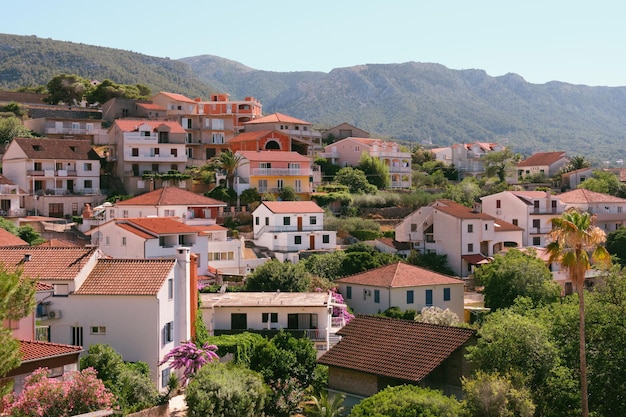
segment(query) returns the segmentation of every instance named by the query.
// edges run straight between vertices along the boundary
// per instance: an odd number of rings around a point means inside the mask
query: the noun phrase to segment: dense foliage
[[[311,278],[309,273],[301,262],[294,264],[273,259],[258,267],[246,280],[245,288],[249,291],[269,291],[302,292],[309,291],[311,286]]]

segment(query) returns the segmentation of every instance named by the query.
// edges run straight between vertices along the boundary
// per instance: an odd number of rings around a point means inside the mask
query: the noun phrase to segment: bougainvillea
[[[11,394],[3,397],[2,414],[17,417],[66,417],[100,410],[111,409],[115,400],[114,396],[97,377],[96,371],[92,368],[87,368],[79,372],[78,371],[67,373],[61,378],[48,378],[49,370],[45,368],[39,368],[25,379],[23,391],[19,395]]]
[[[184,386],[189,380],[202,366],[215,360],[219,360],[219,356],[214,352],[218,350],[217,346],[206,343],[201,347],[196,346],[194,342],[189,341],[174,348],[166,354],[160,365],[164,364],[171,360],[171,367],[175,369],[184,369],[183,378]]]
[[[345,323],[347,323],[354,318],[353,314],[349,312],[347,307],[333,306],[333,310],[332,317],[342,317]],[[345,305],[345,301],[342,295],[335,289],[331,290],[332,298],[333,302]]]

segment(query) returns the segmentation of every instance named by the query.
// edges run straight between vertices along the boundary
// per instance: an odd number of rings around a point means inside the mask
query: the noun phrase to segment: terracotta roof
[[[195,206],[226,206],[226,203],[212,198],[207,197],[176,187],[169,187],[160,188],[133,198],[115,203],[115,206],[136,206],[140,205],[157,206],[180,205]]]
[[[251,124],[274,123],[288,123],[304,125],[311,125],[311,123],[280,113],[275,113],[270,115],[266,116],[244,123],[244,125]]]
[[[117,219],[116,222],[118,225],[122,225],[126,224],[132,227],[139,228],[156,235],[159,234],[199,233],[197,229],[182,222],[179,219],[170,217],[144,217],[138,218]]]
[[[37,291],[52,291],[54,288],[51,284],[43,283],[39,281],[37,281],[35,285],[36,292]]]
[[[558,152],[539,152],[534,154],[522,161],[517,164],[518,167],[539,166],[546,165],[550,165],[558,161],[563,158],[567,158],[566,152],[560,151]]]
[[[495,218],[485,213],[477,212],[470,208],[463,205],[457,203],[451,200],[447,200],[438,200],[434,203],[432,205],[433,208],[457,218],[466,219],[474,219],[491,220],[495,220]]]
[[[74,354],[78,354],[83,351],[83,348],[79,346],[68,345],[48,342],[27,340],[19,340],[20,346],[20,350],[22,357],[22,363],[44,359],[49,357],[69,355]]]
[[[269,162],[305,162],[310,163],[310,159],[305,156],[293,151],[237,151],[237,153],[242,155],[250,161]]]
[[[26,276],[44,281],[49,280],[73,280],[81,271],[89,260],[95,255],[97,248],[75,247],[53,247],[37,246],[21,247],[17,246],[15,247],[4,247],[0,248],[0,262],[5,264],[7,268],[22,267]],[[30,255],[30,259],[25,261],[26,255]]]
[[[17,185],[11,181],[11,180],[7,178],[3,175],[0,174],[0,184],[5,185]]]
[[[569,204],[582,204],[605,203],[626,203],[626,199],[621,198],[580,188],[565,193],[559,194],[559,198],[562,203]]]
[[[267,136],[279,134],[288,139],[288,135],[282,133],[277,131],[271,130],[258,130],[260,131],[244,132],[240,133],[226,141],[229,143],[236,143],[241,142],[254,141],[262,139]]]
[[[144,125],[148,125],[152,131],[153,130],[162,129],[163,126],[166,127],[169,132],[174,133],[187,133],[184,129],[178,122],[170,121],[158,120],[136,119],[116,119],[114,123],[124,132],[132,132],[138,130],[139,126]]]
[[[155,236],[149,233],[148,233],[136,228],[133,224],[118,222],[116,222],[116,226],[128,231],[144,239],[151,239],[155,237]],[[98,230],[95,228],[91,229],[88,233],[85,234],[92,235],[89,232]]]
[[[495,232],[516,231],[522,230],[524,229],[520,227],[508,222],[504,221],[500,219],[497,219],[494,224],[494,230]]]
[[[53,238],[49,240],[38,245],[36,246],[58,247],[80,247],[84,245],[79,244],[79,243],[67,240]]]
[[[29,243],[15,235],[0,227],[0,246],[17,246],[24,245],[28,246]]]
[[[578,175],[582,173],[587,172],[591,173],[593,170],[592,168],[588,167],[584,168],[583,168],[576,170],[567,172],[562,174],[561,177],[562,178],[568,178],[574,175]]]
[[[418,382],[426,377],[454,352],[470,340],[474,334],[474,330],[463,328],[437,325],[405,320],[358,315],[338,332],[342,339],[318,359],[318,363],[412,382]]]
[[[547,198],[548,195],[546,191],[511,191],[512,194],[523,200],[528,204],[533,204],[532,200],[536,199]],[[550,196],[553,197],[555,196]]]
[[[424,285],[451,284],[463,284],[462,280],[429,270],[404,263],[400,262],[393,264],[384,266],[335,280],[337,282],[392,288],[423,286]]]
[[[489,263],[491,259],[481,254],[469,254],[467,255],[463,255],[460,257],[469,263],[469,264],[474,265],[478,265],[486,263]]]
[[[324,213],[324,210],[320,207],[313,201],[265,201],[261,203],[266,206],[271,212],[276,214],[299,213]]]
[[[80,295],[156,295],[163,286],[165,281],[174,267],[177,260],[171,259],[99,259],[96,265],[78,290],[73,294]]]
[[[149,110],[157,110],[162,111],[160,110],[166,111],[167,109],[159,105],[152,103],[136,103],[137,107],[141,107],[146,109]]]
[[[410,250],[411,246],[410,242],[401,242],[394,240],[396,239],[385,237],[380,237],[382,238],[377,238],[376,240],[389,247],[398,250]]]
[[[181,94],[165,92],[161,92],[159,93],[178,101],[193,103],[197,103],[195,101]]]
[[[97,153],[92,148],[91,141],[87,140],[61,139],[39,138],[16,138],[11,141],[21,148],[29,159],[48,160],[52,159],[75,160],[99,160]]]

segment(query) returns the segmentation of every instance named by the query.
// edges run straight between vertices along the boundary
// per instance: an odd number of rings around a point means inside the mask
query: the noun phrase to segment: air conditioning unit
[[[53,310],[48,312],[48,318],[51,319],[57,319],[61,318],[61,311],[59,310]]]
[[[501,215],[502,211],[501,213],[501,210],[496,210],[496,215]]]

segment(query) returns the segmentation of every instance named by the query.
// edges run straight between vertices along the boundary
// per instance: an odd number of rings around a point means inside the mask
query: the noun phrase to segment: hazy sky
[[[0,33],[27,35],[115,48],[161,57],[180,58],[208,54],[236,61],[255,69],[273,71],[329,71],[335,68],[371,63],[401,63],[410,61],[439,63],[451,69],[483,69],[492,77],[514,72],[530,83],[542,84],[553,80],[596,86],[626,86],[626,2],[615,0],[579,1],[551,0],[359,0],[255,0],[200,0],[192,1],[138,0],[118,1],[31,0],[5,2],[0,10]]]

